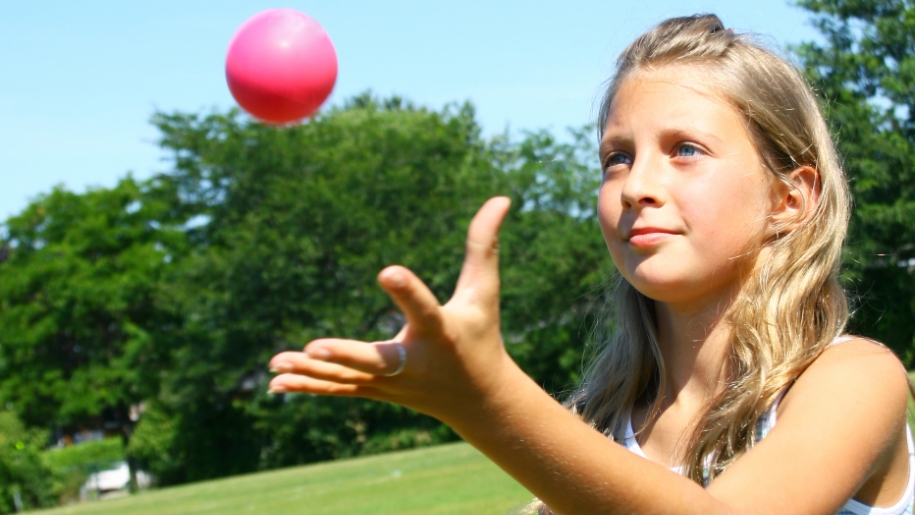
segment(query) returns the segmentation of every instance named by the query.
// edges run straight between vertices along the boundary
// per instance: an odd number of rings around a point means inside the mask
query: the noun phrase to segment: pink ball
[[[283,124],[299,120],[314,114],[331,93],[337,77],[337,58],[333,45],[324,29],[308,15],[292,9],[282,8],[263,11],[249,18],[238,30],[230,42],[226,60],[226,77],[230,91],[240,106],[253,116],[267,123]]]

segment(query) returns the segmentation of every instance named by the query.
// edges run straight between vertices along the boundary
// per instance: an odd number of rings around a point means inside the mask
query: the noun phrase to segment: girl
[[[879,343],[842,334],[849,310],[835,278],[848,216],[848,195],[843,173],[812,93],[794,68],[747,38],[725,29],[714,15],[667,20],[639,38],[623,52],[600,111],[602,181],[597,204],[602,233],[621,278],[615,293],[615,332],[564,409],[515,366],[503,348],[499,326],[498,228],[509,206],[506,198],[493,198],[480,209],[469,229],[466,258],[454,296],[443,307],[415,275],[400,266],[382,270],[378,281],[403,311],[408,323],[393,341],[369,343],[336,339],[315,340],[301,353],[286,352],[273,357],[271,391],[359,396],[403,404],[444,421],[541,499],[540,513],[573,514],[617,513],[724,514],[886,514],[911,513],[915,472],[905,416],[909,381],[899,361]]]

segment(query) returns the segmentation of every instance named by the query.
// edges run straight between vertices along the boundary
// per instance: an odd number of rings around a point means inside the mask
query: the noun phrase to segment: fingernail
[[[330,351],[325,348],[319,348],[306,350],[306,354],[309,358],[317,360],[327,360],[331,355]]]
[[[292,365],[284,362],[285,363],[279,363],[272,366],[269,370],[272,373],[284,373],[292,371]]]
[[[284,393],[287,391],[286,387],[281,385],[278,385],[274,386],[270,386],[267,393],[272,395]]]
[[[399,288],[405,285],[405,280],[402,274],[396,271],[390,271],[385,274],[389,285],[395,287]]]

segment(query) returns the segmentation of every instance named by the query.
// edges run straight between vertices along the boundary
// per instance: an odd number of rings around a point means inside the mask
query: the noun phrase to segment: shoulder
[[[869,500],[880,494],[895,501],[898,497],[895,486],[906,484],[908,469],[905,423],[908,394],[908,377],[900,361],[884,345],[861,338],[853,338],[827,348],[800,375],[785,395],[777,409],[777,422],[770,433],[711,484],[709,489],[738,503],[759,501],[753,492],[781,492],[775,499],[769,500],[772,514],[791,511],[802,505],[809,508],[809,513],[836,513],[845,502],[862,491],[862,485],[869,489],[862,499]],[[893,463],[903,463],[902,467],[894,467]]]
[[[832,385],[847,390],[863,386],[863,393],[883,393],[891,397],[880,397],[888,401],[893,399],[905,405],[909,387],[909,379],[904,366],[891,350],[879,342],[862,337],[846,336],[827,347],[815,361],[799,377],[797,386],[806,387],[808,383],[817,383],[824,382],[833,383],[840,382],[847,386]]]
[[[858,436],[863,436],[865,432],[871,436],[887,435],[887,446],[904,423],[909,395],[909,379],[905,368],[893,352],[879,342],[859,337],[850,337],[838,343],[831,345],[799,376],[779,407],[779,420],[807,418],[813,416],[832,424],[839,424]]]
[[[818,397],[826,396],[830,398],[843,397],[849,400],[877,400],[885,408],[892,406],[905,410],[909,391],[909,379],[905,368],[892,351],[880,343],[863,337],[845,337],[824,350],[800,376],[786,395],[783,409],[789,409],[792,399],[809,396]]]

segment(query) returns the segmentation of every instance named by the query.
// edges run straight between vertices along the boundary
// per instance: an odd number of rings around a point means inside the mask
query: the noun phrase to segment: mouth
[[[624,241],[635,247],[648,247],[656,245],[678,234],[676,231],[662,228],[650,227],[641,227],[630,230]]]

